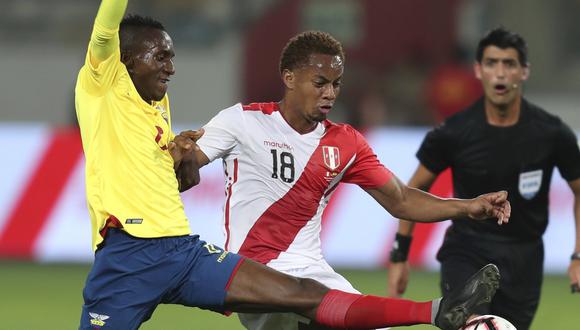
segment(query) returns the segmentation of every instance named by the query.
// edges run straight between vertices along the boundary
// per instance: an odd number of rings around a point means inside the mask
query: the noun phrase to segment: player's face
[[[148,102],[155,101],[160,101],[165,95],[167,91],[169,79],[175,72],[173,60],[175,55],[172,40],[165,31],[150,28],[143,31],[142,40],[132,53],[130,59],[126,64],[133,82],[137,90],[143,99]]]
[[[529,72],[529,68],[522,65],[519,61],[517,49],[511,48],[502,49],[495,46],[488,46],[484,50],[481,62],[474,65],[476,77],[481,80],[486,98],[490,102],[495,106],[503,108],[511,104],[522,95],[522,83],[528,78]]]
[[[327,115],[331,110],[340,91],[341,81],[344,67],[342,59],[338,56],[318,54],[314,54],[310,56],[309,63],[305,66],[298,69],[294,70],[295,78],[295,100],[299,105],[302,117],[309,122],[320,122],[326,119]]]

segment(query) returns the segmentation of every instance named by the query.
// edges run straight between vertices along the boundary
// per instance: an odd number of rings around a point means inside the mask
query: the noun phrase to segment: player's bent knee
[[[225,303],[229,310],[240,312],[269,312],[282,311],[287,312],[291,311],[311,316],[329,289],[319,282],[312,279],[302,278],[287,275],[253,261],[245,259],[235,275],[227,292]]]

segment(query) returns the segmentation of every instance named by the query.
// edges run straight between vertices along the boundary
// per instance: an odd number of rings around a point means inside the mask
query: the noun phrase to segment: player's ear
[[[294,72],[287,69],[284,69],[282,73],[282,79],[287,89],[293,90],[295,86],[295,76]]]
[[[473,65],[473,68],[475,76],[477,79],[481,80],[482,76],[482,72],[481,63],[477,61],[475,61]]]
[[[122,51],[120,55],[121,58],[120,59],[123,64],[125,64],[126,67],[128,72],[132,72],[134,63],[133,59],[130,53],[126,51]]]

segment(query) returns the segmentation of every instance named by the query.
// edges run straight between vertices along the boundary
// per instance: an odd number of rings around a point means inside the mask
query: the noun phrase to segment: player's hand
[[[568,270],[568,274],[570,279],[571,287],[571,292],[574,293],[580,293],[580,260],[571,260]]]
[[[180,163],[185,160],[185,161],[193,159],[194,155],[194,151],[200,150],[194,140],[184,135],[180,135],[175,136],[173,141],[169,142],[168,149],[174,161],[174,164],[178,165]]]
[[[198,130],[187,130],[182,132],[178,135],[183,136],[191,139],[195,142],[201,138],[205,132],[203,128],[202,128]]]
[[[507,199],[508,195],[507,191],[501,191],[482,195],[481,195],[469,201],[467,214],[471,219],[482,220],[492,218],[496,218],[499,225],[508,222],[511,214],[511,207],[510,203]]]
[[[405,262],[389,262],[388,271],[388,296],[393,297],[401,297],[405,292],[408,284],[410,269],[409,264],[406,260]]]

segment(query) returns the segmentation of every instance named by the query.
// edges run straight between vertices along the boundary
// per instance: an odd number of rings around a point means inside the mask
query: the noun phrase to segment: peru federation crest
[[[340,156],[338,147],[328,146],[322,146],[322,150],[324,163],[327,168],[331,171],[333,171],[337,169],[340,165]]]

